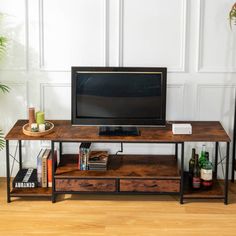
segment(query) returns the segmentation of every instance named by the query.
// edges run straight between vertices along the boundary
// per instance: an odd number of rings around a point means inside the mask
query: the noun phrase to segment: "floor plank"
[[[4,178],[0,178],[0,235],[59,235],[108,236],[125,236],[129,235],[136,236],[169,235],[173,236],[198,235],[236,235],[236,184],[230,184],[229,205],[225,206],[221,200],[206,201],[202,200],[189,200],[185,205],[180,205],[177,196],[169,196],[137,195],[133,196],[127,195],[118,196],[110,195],[63,195],[59,197],[57,203],[53,204],[46,199],[24,198],[16,198],[9,204],[6,203],[6,184]]]

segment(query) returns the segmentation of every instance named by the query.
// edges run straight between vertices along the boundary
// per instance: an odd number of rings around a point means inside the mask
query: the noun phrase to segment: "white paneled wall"
[[[220,120],[227,131],[232,135],[234,98],[236,85],[236,29],[230,30],[228,19],[228,13],[235,0],[99,0],[4,0],[0,0],[0,12],[5,13],[4,18],[0,25],[0,31],[9,37],[9,48],[4,60],[0,61],[0,81],[11,87],[11,93],[4,95],[0,94],[0,126],[6,133],[17,119],[27,118],[27,106],[34,106],[45,111],[47,119],[70,119],[71,108],[70,101],[70,66],[168,66],[167,119],[176,120]],[[139,152],[143,153],[174,152],[174,147],[166,145],[157,146],[152,145],[125,145],[126,153]],[[30,144],[24,142],[25,164],[25,166],[36,165],[34,157],[41,145],[47,145],[47,143]],[[0,176],[5,176],[5,154],[3,150],[0,154]],[[200,149],[200,144],[188,144],[186,148],[186,163],[193,145]],[[78,147],[71,144],[66,147],[67,152],[73,152]],[[119,149],[119,145],[114,144],[108,148],[112,151]],[[208,145],[212,155],[213,145]],[[221,145],[223,158],[224,145]],[[14,153],[15,142],[11,148]]]
[[[106,24],[105,11],[106,1],[102,0],[88,0],[86,1],[70,0],[69,4],[68,1],[64,0],[59,1],[55,0],[46,1],[40,0],[40,19],[41,21],[39,25],[40,29],[41,65],[43,69],[60,71],[63,70],[69,71],[72,65],[104,65],[105,55],[105,40]]]
[[[186,30],[186,0],[165,0],[167,1],[159,0],[151,0],[147,1],[143,0],[138,1],[138,5],[136,0],[129,0],[127,1],[123,0],[123,18],[122,22],[123,28],[123,66],[154,66],[158,65],[163,66],[167,66],[169,71],[174,72],[184,71],[184,65]]]
[[[219,1],[217,3],[213,0],[200,0],[199,13],[199,41],[198,48],[199,46],[198,70],[202,72],[236,72],[236,34],[231,31],[229,26],[228,15],[229,11],[228,8],[234,1],[229,0]]]

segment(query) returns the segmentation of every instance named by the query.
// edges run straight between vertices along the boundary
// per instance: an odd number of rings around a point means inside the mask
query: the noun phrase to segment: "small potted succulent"
[[[231,9],[229,13],[229,16],[230,26],[232,30],[232,24],[236,25],[236,4],[235,2]]]

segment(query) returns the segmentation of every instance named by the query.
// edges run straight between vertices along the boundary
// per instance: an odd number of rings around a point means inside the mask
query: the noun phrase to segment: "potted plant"
[[[236,4],[235,2],[231,9],[229,13],[229,16],[230,26],[232,30],[232,24],[233,22],[236,26]]]

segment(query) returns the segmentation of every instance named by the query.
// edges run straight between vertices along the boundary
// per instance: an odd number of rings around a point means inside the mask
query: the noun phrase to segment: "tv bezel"
[[[84,67],[72,66],[71,69],[71,121],[72,125],[87,126],[103,126],[132,127],[132,126],[139,127],[145,127],[166,126],[166,99],[167,79],[166,81],[167,73],[167,67]],[[162,79],[161,83],[162,87],[162,100],[163,98],[161,109],[161,119],[150,119],[136,118],[132,119],[110,118],[80,118],[76,116],[76,106],[77,108],[76,99],[76,83],[77,75],[76,77],[77,72],[105,72],[103,73],[110,72],[124,72],[133,73],[131,72],[138,73],[161,73],[162,75],[161,79]]]

